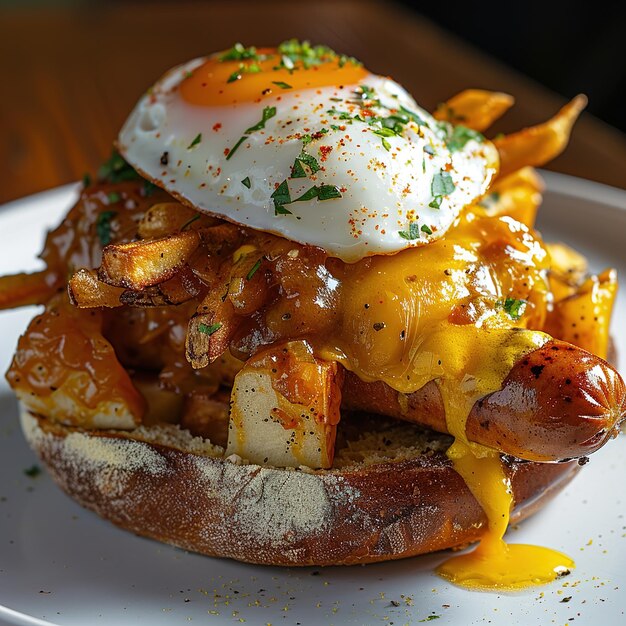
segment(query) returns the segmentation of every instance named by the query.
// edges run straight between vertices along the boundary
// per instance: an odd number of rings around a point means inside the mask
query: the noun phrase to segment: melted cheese
[[[412,393],[433,379],[437,381],[445,407],[447,428],[456,439],[447,454],[486,514],[489,524],[478,548],[471,553],[451,559],[441,566],[438,573],[454,583],[468,587],[488,589],[517,589],[550,581],[575,565],[567,556],[545,548],[520,545],[508,546],[503,540],[513,503],[511,488],[498,452],[467,440],[465,426],[471,408],[478,399],[501,388],[513,365],[528,353],[542,346],[550,336],[522,326],[542,327],[546,296],[545,273],[547,259],[543,247],[518,223],[505,218],[484,220],[466,213],[443,240],[390,257],[369,258],[366,271],[349,266],[341,278],[341,322],[316,348],[324,358],[338,361],[367,381],[381,380],[402,393]],[[497,303],[510,295],[529,301],[530,311],[520,320],[512,320]]]

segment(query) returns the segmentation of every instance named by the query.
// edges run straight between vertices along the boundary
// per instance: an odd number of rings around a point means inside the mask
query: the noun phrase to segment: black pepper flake
[[[587,464],[589,462],[589,458],[585,456],[578,458],[578,462],[579,466],[583,466]]]
[[[377,332],[385,328],[385,323],[383,322],[377,322],[373,324],[373,329]]]
[[[535,379],[537,379],[540,377],[545,366],[543,365],[535,365],[530,368],[531,373],[534,375]]]
[[[161,165],[166,166],[168,165],[169,159],[169,155],[168,151],[166,151],[161,155],[160,160]]]

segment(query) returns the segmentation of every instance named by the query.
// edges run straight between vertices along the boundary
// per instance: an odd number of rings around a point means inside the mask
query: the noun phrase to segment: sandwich
[[[589,456],[617,434],[626,414],[625,384],[608,359],[610,316],[618,285],[614,269],[592,275],[583,257],[563,244],[545,244],[533,226],[543,186],[535,169],[561,153],[586,99],[579,95],[545,123],[490,140],[482,133],[514,103],[508,94],[465,90],[429,114],[393,79],[368,72],[356,59],[292,39],[274,48],[235,47],[171,69],[144,94],[121,130],[112,155],[93,180],[85,179],[79,198],[60,225],[48,234],[42,256],[45,270],[0,278],[0,306],[44,305],[21,338],[7,377],[19,399],[24,434],[61,488],[87,508],[133,532],[200,553],[262,564],[301,566],[366,563],[407,557],[481,541],[473,552],[446,561],[438,571],[449,580],[469,587],[516,588],[552,580],[575,566],[569,557],[546,548],[505,544],[506,527],[532,514],[571,480]]]

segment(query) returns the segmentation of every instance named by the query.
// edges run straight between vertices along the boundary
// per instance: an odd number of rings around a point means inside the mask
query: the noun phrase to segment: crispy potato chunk
[[[342,373],[335,362],[325,362],[314,357],[311,349],[305,341],[297,341],[274,347],[248,360],[235,379],[232,392],[227,454],[235,454],[256,463],[287,467],[307,466],[313,468],[327,468],[332,466],[337,424],[340,418],[341,386]]]
[[[159,238],[176,232],[180,230],[184,227],[190,226],[199,220],[201,216],[196,211],[177,202],[157,203],[148,209],[141,220],[138,225],[138,234],[142,239]]]
[[[114,286],[135,290],[140,290],[163,282],[173,277],[176,272],[184,265],[200,243],[200,238],[197,231],[189,230],[174,234],[170,236],[152,240],[145,240],[108,246],[104,248],[102,255],[102,262],[98,277],[102,281]]]
[[[114,308],[122,305],[120,298],[124,291],[123,288],[115,287],[98,280],[97,274],[94,270],[80,269],[73,275],[68,284],[68,292],[71,303],[80,308],[88,308],[101,307]]]
[[[552,118],[546,122],[502,137],[493,141],[500,155],[500,177],[507,175],[526,166],[538,167],[557,157],[567,146],[572,128],[575,122],[587,103],[587,98],[583,95],[579,95],[566,105]]]
[[[542,200],[542,193],[544,189],[544,182],[534,169],[530,167],[526,167],[500,179],[490,188],[489,192],[479,203],[487,215],[496,217],[503,216],[510,216],[530,228],[534,227],[537,212]]]
[[[514,104],[514,98],[508,94],[476,89],[469,89],[461,92],[444,103],[440,104],[433,115],[437,120],[448,121],[454,124],[460,124],[481,132],[488,128],[491,124],[505,113]]]
[[[555,301],[558,302],[568,297],[576,294],[587,276],[588,272],[588,264],[585,257],[572,248],[562,243],[548,243],[546,246],[550,254],[551,260],[551,264],[549,276],[551,289]]]
[[[614,302],[617,291],[617,275],[615,269],[607,269],[602,274],[590,276],[578,289],[576,293],[556,303],[552,311],[548,314],[545,331],[553,336],[578,346],[606,360],[608,354],[610,321]]]

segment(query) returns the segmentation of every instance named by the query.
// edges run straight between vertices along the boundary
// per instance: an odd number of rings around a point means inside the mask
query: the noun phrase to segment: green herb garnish
[[[245,133],[229,151],[226,156],[226,160],[229,160],[235,153],[242,143],[249,138],[249,133],[251,133],[264,128],[267,121],[276,115],[276,107],[264,107],[262,114],[262,119],[256,124],[246,129]]]
[[[190,144],[187,149],[190,149],[197,145],[201,142],[202,138],[202,133],[198,133],[197,135]]]
[[[200,219],[200,214],[196,214],[181,226],[180,230],[182,231],[184,230],[191,225],[191,224]]]
[[[448,148],[451,152],[458,151],[464,148],[467,143],[472,140],[482,143],[484,140],[484,136],[479,132],[461,125],[458,125],[453,128],[452,133],[447,137],[446,144]]]
[[[32,466],[28,468],[23,470],[24,474],[30,478],[34,478],[41,474],[41,469],[38,465],[34,464]]]
[[[114,204],[120,201],[121,199],[121,195],[117,192],[114,191],[107,194],[107,200],[109,204]]]
[[[431,184],[431,192],[433,196],[433,200],[429,204],[430,207],[439,209],[441,205],[444,196],[451,194],[455,189],[455,185],[449,172],[443,171],[434,174]]]
[[[404,231],[398,231],[398,235],[404,239],[409,240],[414,240],[420,238],[420,232],[419,227],[417,222],[410,222],[409,225],[408,230]]]
[[[251,182],[249,177],[245,177],[241,182],[246,188],[250,189],[251,187]]]
[[[140,175],[127,163],[119,153],[114,150],[110,158],[98,169],[98,180],[105,181],[115,184],[121,182],[140,179]]]
[[[422,225],[420,230],[425,233],[429,235],[432,235],[433,233],[432,229],[427,225],[425,224],[423,225]]]
[[[256,124],[248,128],[244,133],[250,133],[264,128],[267,121],[272,118],[276,115],[276,107],[264,107],[262,114],[262,119]]]
[[[288,185],[286,180],[282,182],[270,196],[274,203],[275,215],[280,215],[291,214],[291,212],[283,206],[292,202]]]
[[[276,85],[282,89],[292,89],[292,86],[287,83],[283,81],[272,81],[272,84]]]
[[[254,46],[246,48],[240,43],[236,43],[233,47],[222,55],[219,60],[222,62],[227,61],[238,61],[250,59],[255,60],[263,60],[264,56],[263,55],[259,56]]]
[[[85,173],[82,180],[83,188],[86,188],[90,186],[92,181],[91,182],[91,177],[89,173]]]
[[[260,267],[262,262],[262,259],[258,259],[249,271],[246,276],[246,280],[251,280],[254,275]]]
[[[501,305],[505,312],[514,320],[518,320],[523,315],[526,308],[527,302],[522,299],[516,299],[507,297]]]
[[[210,336],[216,332],[222,327],[222,323],[219,322],[209,325],[202,323],[198,324],[198,331],[209,336]]]
[[[99,240],[102,246],[105,246],[109,244],[111,240],[111,220],[117,215],[117,211],[109,210],[99,213],[96,223],[96,232]]]

